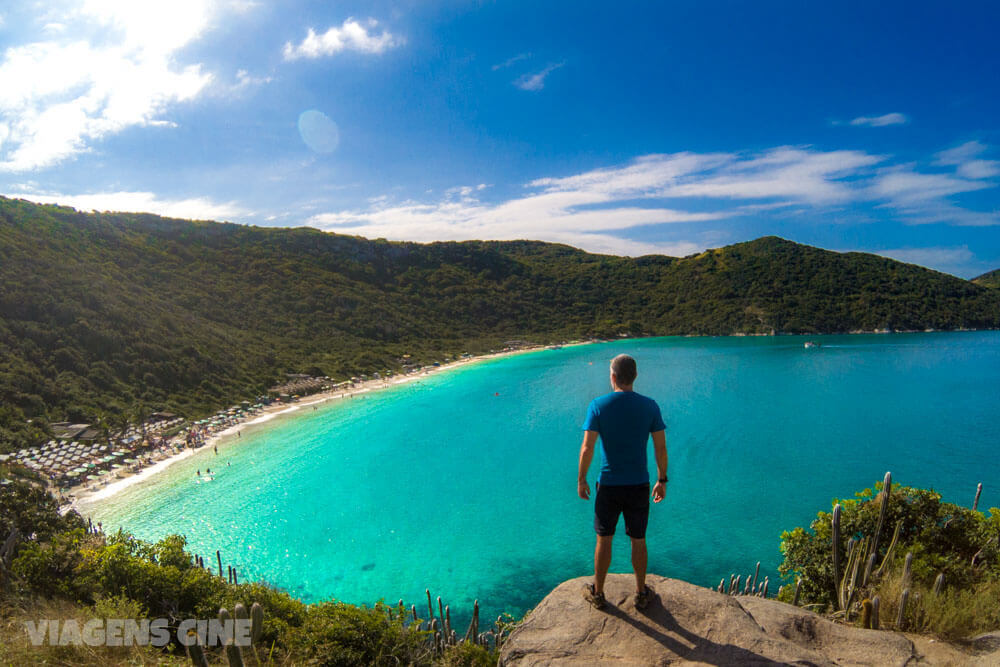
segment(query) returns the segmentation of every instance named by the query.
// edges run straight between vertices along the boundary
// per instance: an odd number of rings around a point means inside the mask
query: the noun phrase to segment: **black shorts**
[[[622,486],[606,486],[597,484],[594,526],[597,536],[614,536],[620,514],[624,515],[626,534],[633,539],[644,539],[648,521],[650,494],[650,484],[645,484]]]

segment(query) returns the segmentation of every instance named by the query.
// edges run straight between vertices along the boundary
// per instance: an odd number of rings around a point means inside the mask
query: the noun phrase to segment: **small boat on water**
[[[819,342],[815,341],[806,341],[804,344],[804,348],[807,349],[819,348],[821,346]]]

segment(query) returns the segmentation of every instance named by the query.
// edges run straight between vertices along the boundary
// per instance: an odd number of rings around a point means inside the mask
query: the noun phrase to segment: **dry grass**
[[[80,624],[94,617],[133,618],[144,616],[141,612],[137,614],[133,603],[114,600],[102,601],[93,607],[87,607],[67,602],[42,600],[26,603],[11,603],[8,599],[0,609],[0,665],[36,665],[96,667],[112,667],[165,665],[178,667],[191,664],[185,656],[174,657],[155,647],[99,647],[83,645],[57,646],[48,645],[33,646],[25,627],[25,622],[43,619],[76,619]]]
[[[906,631],[933,635],[946,640],[961,640],[986,632],[995,631],[1000,625],[1000,581],[991,581],[976,585],[970,589],[955,590],[945,586],[940,595],[934,595],[930,588],[918,585],[911,585],[904,618],[904,627]],[[880,627],[896,629],[900,599],[903,588],[901,574],[897,573],[882,582],[877,592],[880,598]]]

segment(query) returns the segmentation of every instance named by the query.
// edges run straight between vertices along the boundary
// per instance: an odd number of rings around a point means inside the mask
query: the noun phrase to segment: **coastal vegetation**
[[[83,213],[64,207],[0,198],[0,452],[9,452],[50,439],[50,422],[116,423],[140,406],[195,418],[261,393],[291,372],[344,379],[357,374],[400,370],[404,357],[417,365],[499,348],[512,339],[541,343],[626,335],[820,333],[857,331],[1000,327],[1000,292],[948,275],[864,253],[836,253],[770,237],[681,258],[657,256],[630,258],[590,254],[564,245],[528,241],[419,244],[366,239],[305,229],[282,229],[163,218],[145,214]]]
[[[372,606],[355,606],[332,600],[308,605],[262,582],[238,583],[188,551],[184,537],[172,535],[150,544],[121,531],[106,536],[72,512],[61,516],[53,499],[33,480],[19,477],[16,471],[0,469],[9,482],[0,487],[0,535],[4,537],[0,560],[0,662],[99,665],[136,664],[192,664],[184,647],[174,640],[165,648],[31,645],[23,622],[42,619],[166,618],[173,628],[183,618],[215,618],[223,608],[240,617],[257,602],[261,613],[257,640],[242,649],[244,664],[391,665],[496,665],[498,638],[509,635],[513,623],[504,619],[465,631],[449,627],[453,615],[439,599],[396,604],[373,600]],[[1000,509],[992,508],[988,514],[942,501],[937,492],[890,484],[885,482],[835,502],[833,512],[819,512],[809,529],[798,527],[781,535],[785,560],[779,569],[789,583],[779,591],[778,598],[857,626],[928,634],[953,641],[1000,628]],[[230,664],[222,647],[205,649],[210,664]]]
[[[973,279],[972,282],[979,285],[990,288],[1000,288],[1000,269],[998,269],[979,276]]]
[[[931,634],[947,639],[959,639],[1000,628],[1000,508],[991,508],[988,514],[978,511],[979,486],[971,509],[943,501],[936,491],[893,485],[889,473],[884,481],[847,499],[834,499],[832,512],[821,511],[808,528],[798,527],[782,534],[781,549],[785,559],[778,569],[787,582],[778,599],[832,613],[844,620],[872,628],[891,628]]]
[[[0,555],[0,663],[105,665],[126,664],[190,664],[183,647],[175,640],[162,651],[152,647],[111,648],[82,645],[31,645],[23,622],[47,619],[166,618],[173,629],[183,619],[211,619],[226,610],[250,609],[257,602],[263,613],[258,640],[243,649],[245,664],[386,665],[475,665],[496,663],[496,634],[503,634],[504,624],[483,628],[483,637],[442,638],[452,616],[444,606],[441,613],[429,604],[404,608],[376,601],[370,608],[331,601],[307,605],[285,593],[260,582],[237,583],[200,565],[182,536],[172,535],[150,544],[123,532],[107,535],[91,527],[74,511],[60,517],[54,499],[35,483],[0,467],[0,474],[10,480],[0,488],[0,544],[10,544]],[[228,664],[222,647],[206,650],[210,664]]]

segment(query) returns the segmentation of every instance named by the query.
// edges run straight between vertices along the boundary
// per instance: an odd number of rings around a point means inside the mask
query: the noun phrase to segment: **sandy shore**
[[[306,396],[291,404],[273,404],[262,409],[260,413],[245,421],[230,426],[209,436],[201,447],[194,449],[186,449],[141,470],[137,473],[97,488],[82,488],[72,493],[75,497],[71,503],[63,507],[64,512],[73,509],[84,515],[95,505],[132,486],[149,480],[178,462],[202,452],[208,452],[223,441],[232,444],[238,432],[253,428],[284,415],[290,415],[304,408],[347,398],[412,382],[436,373],[487,360],[517,355],[547,349],[547,346],[537,346],[467,358],[424,369],[417,373],[383,379],[372,379],[362,382],[347,390],[326,391]],[[587,343],[563,344],[563,348]]]

